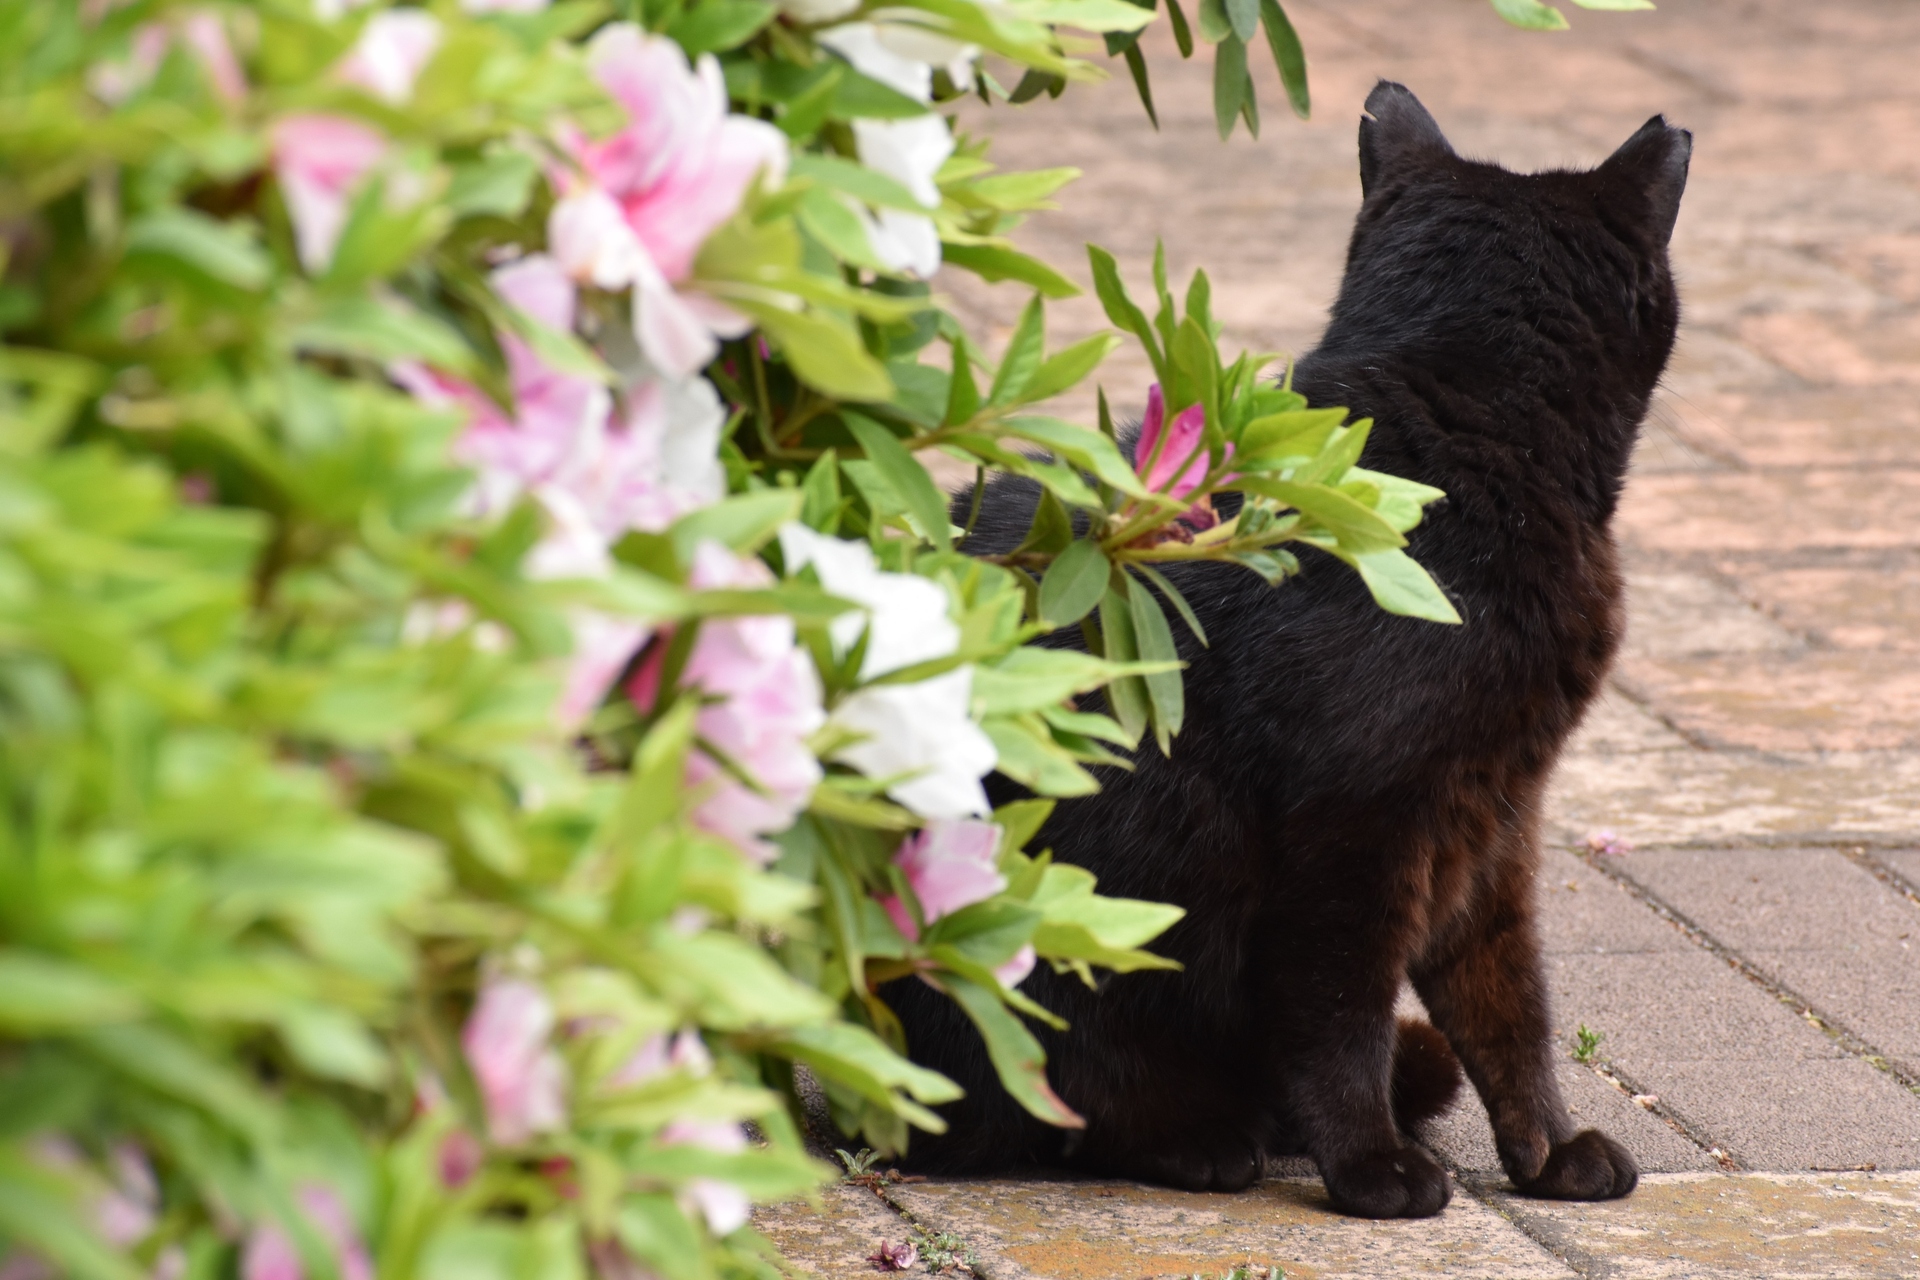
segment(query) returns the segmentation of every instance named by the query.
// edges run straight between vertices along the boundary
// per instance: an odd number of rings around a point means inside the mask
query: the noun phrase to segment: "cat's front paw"
[[[1537,1176],[1515,1185],[1521,1193],[1532,1197],[1571,1200],[1601,1200],[1625,1197],[1637,1186],[1638,1172],[1634,1158],[1619,1143],[1596,1130],[1588,1129],[1552,1147]]]
[[[1261,1161],[1258,1149],[1224,1141],[1212,1149],[1197,1148],[1139,1154],[1128,1160],[1115,1171],[1132,1179],[1187,1191],[1240,1192],[1260,1177]]]
[[[1427,1152],[1416,1146],[1408,1145],[1367,1155],[1336,1167],[1323,1169],[1323,1178],[1334,1207],[1341,1212],[1368,1218],[1425,1217],[1439,1213],[1451,1199],[1451,1182],[1448,1175]]]

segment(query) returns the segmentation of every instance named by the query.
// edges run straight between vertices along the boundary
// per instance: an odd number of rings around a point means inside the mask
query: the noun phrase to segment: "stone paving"
[[[1920,71],[1920,5],[1901,0],[1662,0],[1659,13],[1569,12],[1575,30],[1550,36],[1507,30],[1480,0],[1289,0],[1312,65],[1315,118],[1285,118],[1270,66],[1259,69],[1266,136],[1216,141],[1206,71],[1150,38],[1161,132],[1147,126],[1125,78],[1025,107],[966,116],[1013,168],[1076,162],[1086,175],[1019,237],[1051,261],[1084,269],[1083,241],[1104,243],[1142,283],[1158,236],[1177,276],[1206,267],[1228,347],[1302,351],[1324,323],[1359,194],[1353,146],[1359,105],[1376,76],[1400,79],[1422,96],[1460,150],[1522,168],[1597,162],[1656,110],[1695,131],[1693,173],[1673,245],[1687,309],[1681,344],[1633,468],[1619,522],[1630,580],[1630,636],[1611,687],[1574,744],[1552,793],[1542,894],[1568,1105],[1633,1149],[1647,1175],[1629,1201],[1591,1206],[1526,1201],[1505,1190],[1479,1107],[1470,1100],[1424,1135],[1461,1183],[1450,1209],[1427,1223],[1364,1223],[1331,1215],[1309,1165],[1289,1161],[1245,1196],[1190,1195],[1113,1183],[909,1183],[832,1189],[822,1216],[803,1204],[767,1212],[762,1221],[801,1271],[827,1278],[876,1274],[866,1257],[881,1240],[948,1235],[980,1276],[1063,1280],[1224,1274],[1243,1263],[1293,1277],[1920,1277],[1920,757]],[[942,276],[975,332],[1003,341],[1025,298]],[[1123,352],[1101,374],[1118,410],[1137,412],[1149,375]],[[1090,298],[1051,307],[1059,342],[1104,324]],[[1602,1037],[1585,1063],[1573,1051],[1581,1027]],[[1616,854],[1587,847],[1604,830],[1632,847]],[[1090,419],[1085,397],[1058,409]]]

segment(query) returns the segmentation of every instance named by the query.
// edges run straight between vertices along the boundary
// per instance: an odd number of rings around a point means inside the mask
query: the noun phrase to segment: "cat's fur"
[[[1349,568],[1309,551],[1299,576],[1274,589],[1239,567],[1191,564],[1168,569],[1214,642],[1204,649],[1181,629],[1189,711],[1170,759],[1144,745],[1136,773],[1107,772],[1100,795],[1062,803],[1035,844],[1097,873],[1103,893],[1182,904],[1189,914],[1155,946],[1185,970],[1115,977],[1096,992],[1040,966],[1024,989],[1071,1021],[1067,1033],[1043,1032],[1053,1087],[1087,1122],[1079,1133],[1032,1121],[999,1088],[976,1035],[950,1003],[912,979],[887,987],[915,1057],[966,1087],[945,1136],[915,1135],[908,1164],[925,1171],[990,1172],[1040,1164],[1193,1188],[1240,1189],[1257,1177],[1263,1155],[1305,1151],[1316,1160],[1335,1206],[1365,1216],[1429,1216],[1448,1203],[1449,1178],[1409,1131],[1449,1102],[1460,1062],[1487,1106],[1503,1166],[1524,1193],[1587,1200],[1627,1194],[1638,1177],[1628,1152],[1598,1131],[1574,1132],[1555,1082],[1548,1002],[1533,917],[1540,795],[1559,751],[1600,686],[1621,634],[1620,583],[1610,526],[1630,452],[1675,338],[1679,311],[1666,253],[1690,157],[1690,135],[1654,117],[1597,171],[1519,175],[1458,157],[1411,92],[1384,81],[1369,96],[1359,138],[1363,198],[1342,288],[1320,347],[1299,363],[1293,383],[1314,405],[1342,405],[1376,421],[1363,464],[1445,489],[1409,547],[1454,600],[1465,624],[1446,626],[1384,614]],[[1022,536],[1036,498],[1030,483],[993,484],[970,551],[1008,551]],[[1401,982],[1410,979],[1439,1029],[1394,1021]]]

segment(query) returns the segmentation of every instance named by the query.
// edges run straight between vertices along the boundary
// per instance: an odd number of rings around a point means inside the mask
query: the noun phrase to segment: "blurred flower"
[[[964,666],[916,683],[870,685],[851,692],[830,715],[830,723],[859,736],[857,740],[834,751],[833,758],[853,766],[872,779],[890,779],[886,794],[924,818],[957,818],[985,813],[990,808],[980,779],[997,765],[997,750],[970,715],[972,667]]]
[[[1209,458],[1201,447],[1205,423],[1204,407],[1198,404],[1189,407],[1176,416],[1169,431],[1165,425],[1165,404],[1161,386],[1156,383],[1150,388],[1145,416],[1135,450],[1136,469],[1148,487],[1157,490],[1165,489],[1172,497],[1183,498],[1205,479]],[[1166,437],[1166,445],[1159,447],[1163,433]],[[1160,448],[1159,456],[1153,457],[1156,446]]]
[[[338,21],[349,10],[364,7],[371,0],[313,0],[313,9],[316,15],[321,21],[328,22]]]
[[[536,1133],[555,1130],[565,1124],[564,1063],[548,1043],[555,1017],[551,1003],[540,986],[521,978],[497,978],[484,984],[462,1035],[462,1045],[483,1097],[491,1136],[502,1145],[516,1145]]]
[[[745,1225],[750,1214],[751,1202],[747,1194],[737,1186],[720,1179],[697,1177],[689,1181],[683,1192],[683,1207],[700,1212],[715,1236],[725,1236]],[[664,1145],[690,1145],[725,1154],[731,1154],[746,1150],[746,1136],[735,1122],[681,1119],[669,1123],[660,1135]]]
[[[685,780],[689,792],[704,795],[690,817],[696,826],[728,840],[756,862],[768,863],[778,852],[764,837],[785,830],[806,804],[823,772],[805,740],[825,723],[820,687],[810,656],[796,642],[793,621],[782,615],[710,618],[702,624],[680,678],[684,686],[715,700],[703,704],[695,720],[698,736],[758,784],[758,790],[746,786],[698,746],[688,756]],[[695,548],[688,582],[698,590],[771,586],[774,577],[757,558],[738,556],[710,539]],[[657,659],[637,673],[629,693],[642,710],[650,710],[657,693]]]
[[[129,55],[126,59],[99,63],[88,70],[87,83],[90,91],[110,105],[117,105],[152,82],[175,38],[189,50],[215,93],[229,104],[245,99],[249,87],[219,15],[210,9],[191,10],[178,20],[176,32],[163,22],[148,22],[135,30]]]
[[[460,0],[460,6],[463,11],[470,14],[505,13],[533,13],[540,12],[547,8],[551,0]]]
[[[1003,830],[997,825],[976,820],[936,820],[903,841],[891,860],[902,871],[919,904],[923,922],[928,925],[964,907],[989,898],[1007,887],[1007,880],[998,872],[996,856]],[[877,899],[898,928],[909,939],[917,939],[920,933],[903,901],[890,895]]]
[[[949,618],[950,598],[943,585],[917,575],[879,571],[868,544],[825,536],[797,522],[782,526],[779,537],[789,575],[811,564],[825,591],[864,607],[836,617],[829,628],[837,653],[849,652],[865,630],[867,643],[859,676],[864,680],[954,653],[959,644],[959,627]]]
[[[784,178],[788,155],[786,137],[769,123],[729,112],[726,89],[717,60],[709,53],[691,67],[678,43],[623,22],[603,28],[589,46],[589,61],[599,82],[629,113],[623,130],[598,143],[569,130],[561,137],[584,177],[566,182],[549,222],[549,245],[571,274],[607,289],[634,287],[635,336],[650,360],[670,376],[686,376],[698,370],[717,350],[715,335],[736,336],[750,327],[744,318],[701,294],[676,288],[691,276],[695,255],[708,236],[734,214],[758,174],[774,185]]]
[[[305,1183],[296,1191],[296,1200],[303,1216],[310,1222],[330,1248],[340,1280],[374,1280],[371,1259],[344,1202],[334,1190],[320,1183]],[[240,1266],[240,1280],[304,1280],[304,1267],[296,1247],[282,1226],[265,1220],[252,1229],[243,1248]]]
[[[478,1170],[484,1160],[484,1148],[476,1137],[463,1128],[449,1133],[442,1139],[438,1151],[438,1169],[442,1184],[449,1189],[457,1189],[465,1185]]]
[[[392,105],[398,106],[411,98],[415,80],[440,45],[443,33],[439,21],[421,9],[393,9],[374,15],[365,23],[358,40],[336,69],[341,79],[357,86]]]
[[[882,1241],[878,1249],[868,1258],[883,1272],[900,1272],[912,1270],[920,1259],[917,1247],[911,1240],[896,1244]]]
[[[697,1030],[688,1027],[670,1036],[664,1032],[657,1032],[644,1041],[624,1063],[605,1079],[606,1087],[615,1089],[635,1086],[670,1070],[683,1070],[696,1077],[706,1076],[712,1069],[712,1059]]]
[[[310,273],[318,274],[327,267],[348,218],[350,195],[387,152],[387,141],[375,129],[346,117],[318,114],[284,116],[270,129],[275,166],[285,204],[293,225],[300,261]]]
[[[1583,843],[1590,852],[1600,855],[1623,855],[1632,851],[1635,846],[1632,841],[1618,835],[1610,830],[1601,830],[1588,835]]]

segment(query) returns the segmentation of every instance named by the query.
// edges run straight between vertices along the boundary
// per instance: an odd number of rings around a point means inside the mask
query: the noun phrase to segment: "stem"
[[[982,510],[985,484],[985,465],[981,464],[976,466],[976,471],[968,516],[962,538],[963,546],[971,538]]]

